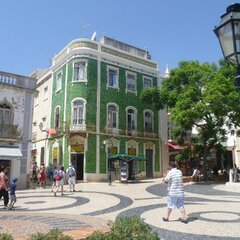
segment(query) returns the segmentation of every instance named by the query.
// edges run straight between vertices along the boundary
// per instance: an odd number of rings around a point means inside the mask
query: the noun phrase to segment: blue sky
[[[170,68],[176,68],[180,60],[197,60],[201,62],[217,62],[223,56],[217,39],[212,29],[219,24],[221,15],[226,12],[226,7],[234,2],[231,0],[20,0],[1,0],[0,3],[0,71],[10,72],[22,75],[28,75],[38,68],[48,68],[51,62],[51,58],[71,41],[78,38],[85,37],[90,38],[96,30],[98,39],[101,36],[105,35],[138,47],[150,51],[153,60],[156,61],[160,70],[164,71],[167,63]]]

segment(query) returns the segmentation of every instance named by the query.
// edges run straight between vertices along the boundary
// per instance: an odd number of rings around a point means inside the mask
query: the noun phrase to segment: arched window
[[[107,115],[108,117],[107,122],[108,120],[107,125],[110,128],[117,128],[118,124],[118,108],[114,105],[108,105],[107,111],[108,111]]]
[[[58,105],[55,109],[55,115],[54,113],[55,118],[54,120],[55,126],[54,124],[55,129],[59,128],[60,126],[60,108]]]
[[[152,112],[148,111],[145,111],[144,116],[144,127],[145,131],[150,132],[152,132],[153,128],[153,116]]]
[[[80,99],[77,99],[72,102],[72,124],[83,124],[84,122],[84,111],[85,103],[84,101]]]
[[[0,103],[0,124],[3,125],[7,125],[12,124],[12,111],[11,106],[10,106],[6,103]]]
[[[136,113],[136,109],[132,108],[128,108],[127,111],[127,130],[129,131],[136,130],[137,128],[137,124],[136,126],[137,120],[136,122],[137,118]]]

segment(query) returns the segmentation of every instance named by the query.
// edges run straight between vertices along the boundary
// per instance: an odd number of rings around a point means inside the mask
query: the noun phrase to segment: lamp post
[[[214,31],[220,43],[220,44],[225,60],[232,65],[236,67],[237,72],[237,76],[234,79],[235,84],[238,92],[240,93],[240,3],[234,3],[236,4],[232,4],[226,8],[226,13],[225,13],[221,16],[221,20],[219,25],[215,27]],[[233,181],[233,177],[232,170],[230,170],[230,177],[229,179],[231,183]],[[233,158],[233,167],[235,171],[235,165],[234,167],[235,162]],[[234,147],[233,152],[235,149],[235,144]],[[233,154],[235,154],[234,151]]]
[[[40,159],[40,163],[43,164],[41,163],[45,164],[46,163],[47,149],[47,141],[49,134],[47,130],[42,128],[44,127],[44,126],[42,122],[40,122],[39,127],[40,131],[42,132],[46,132],[46,135],[44,141],[45,141],[44,144],[44,154],[43,158],[44,156],[43,163],[41,160],[43,159]]]
[[[106,144],[106,155],[108,167],[108,185],[111,186],[112,179],[111,172],[111,166],[109,156],[109,152],[112,145],[113,144],[111,140],[109,138],[108,140],[104,140],[103,143],[105,146]]]

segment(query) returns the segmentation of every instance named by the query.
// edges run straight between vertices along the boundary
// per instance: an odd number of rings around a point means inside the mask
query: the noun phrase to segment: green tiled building
[[[124,180],[123,171],[128,180],[138,177],[147,178],[157,177],[161,175],[161,145],[159,121],[159,112],[154,110],[152,106],[141,102],[140,97],[141,91],[146,88],[158,85],[159,73],[156,63],[152,61],[148,52],[104,36],[100,41],[85,39],[78,39],[73,41],[53,58],[52,71],[53,75],[51,117],[51,128],[57,130],[57,135],[52,135],[50,139],[49,156],[49,162],[55,165],[62,165],[66,168],[71,161],[77,169],[77,179],[87,181],[106,181],[108,174],[108,156],[119,154],[135,155],[142,157],[145,161],[132,160],[128,162],[122,161],[115,161],[111,163],[112,179]]]

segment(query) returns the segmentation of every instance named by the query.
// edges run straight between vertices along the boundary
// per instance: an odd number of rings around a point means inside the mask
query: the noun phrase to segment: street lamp
[[[219,26],[215,27],[214,31],[219,40],[224,57],[227,62],[236,67],[237,71],[237,75],[234,79],[235,84],[238,92],[240,92],[240,3],[236,3],[227,7],[226,12],[226,13],[221,16],[221,20]],[[230,183],[232,180],[232,170],[230,170]],[[234,165],[235,162],[233,158],[233,165]],[[233,166],[234,169],[236,172],[235,166]],[[235,144],[233,150],[234,151],[235,149]]]
[[[111,148],[112,144],[113,144],[111,139],[107,139],[109,140],[105,140],[104,139],[103,144],[106,145],[106,155],[108,167],[108,185],[111,185],[112,180],[111,177],[112,179],[111,174],[111,164],[109,154],[109,152]]]
[[[226,12],[226,13],[221,16],[221,20],[219,26],[215,27],[214,31],[219,40],[221,47],[225,60],[236,67],[237,67],[237,70],[238,76],[235,77],[235,83],[239,91],[240,79],[240,3],[236,3],[227,7]]]
[[[45,129],[43,129],[44,125],[42,122],[40,122],[39,127],[40,131],[42,132],[46,132],[46,134],[44,142],[44,159],[43,159],[40,158],[41,165],[43,162],[43,165],[46,161],[47,157],[47,141],[49,134],[49,132]]]

